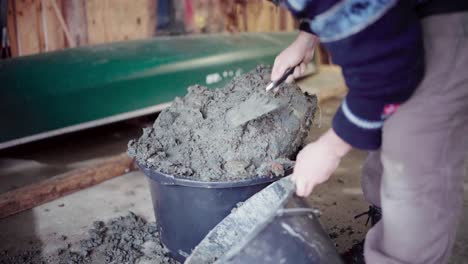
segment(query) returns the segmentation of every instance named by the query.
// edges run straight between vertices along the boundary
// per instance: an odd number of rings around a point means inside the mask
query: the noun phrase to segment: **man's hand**
[[[306,65],[310,62],[313,57],[314,51],[315,46],[318,41],[317,37],[313,35],[306,32],[301,31],[295,41],[278,55],[275,60],[272,70],[271,79],[273,81],[279,79],[288,68],[293,67],[300,64],[295,70],[293,74],[285,82],[292,82],[296,78],[298,78],[304,74],[306,70]]]
[[[329,129],[325,134],[320,137],[317,141],[309,144],[298,154],[294,170],[292,177],[292,181],[296,183],[296,194],[299,196],[308,196],[312,191],[315,186],[328,180],[333,172],[336,170],[342,157],[351,150],[351,146],[338,137],[332,129]]]

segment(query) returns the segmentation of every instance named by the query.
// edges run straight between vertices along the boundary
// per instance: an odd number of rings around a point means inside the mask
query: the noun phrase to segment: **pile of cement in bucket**
[[[316,97],[304,95],[296,84],[283,84],[278,95],[264,90],[270,79],[270,67],[260,66],[243,76],[236,77],[223,88],[211,89],[197,85],[188,88],[188,94],[182,98],[176,98],[170,107],[161,112],[152,127],[144,128],[141,138],[129,142],[128,153],[142,165],[170,175],[202,181],[227,181],[248,179],[261,176],[284,176],[286,168],[290,167],[310,128],[317,103]],[[279,101],[284,106],[263,116],[239,126],[232,127],[226,119],[226,112],[252,97],[265,98]]]

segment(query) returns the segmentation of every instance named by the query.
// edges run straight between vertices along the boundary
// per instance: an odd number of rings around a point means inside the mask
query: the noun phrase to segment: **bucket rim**
[[[252,179],[248,179],[229,181],[201,181],[193,180],[185,178],[180,178],[151,169],[137,162],[138,165],[142,172],[150,179],[164,185],[175,185],[188,187],[209,188],[224,188],[245,187],[267,183],[270,183],[278,180],[284,177],[292,172],[292,169],[286,171],[284,176],[266,176],[256,177]]]

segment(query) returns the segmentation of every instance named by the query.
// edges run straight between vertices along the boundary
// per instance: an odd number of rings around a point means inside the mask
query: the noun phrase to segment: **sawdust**
[[[302,145],[312,123],[317,101],[315,96],[305,96],[296,84],[283,84],[278,95],[264,91],[270,79],[270,67],[258,66],[255,70],[234,79],[222,88],[210,90],[204,87],[196,85],[188,88],[188,94],[182,98],[176,98],[170,107],[162,111],[152,127],[144,128],[141,138],[129,142],[128,153],[143,165],[161,172],[183,178],[189,178],[201,181],[228,181],[246,179],[262,176],[283,176],[288,168],[292,166],[295,156]],[[282,107],[261,117],[233,128],[226,119],[226,113],[251,97],[268,97],[268,100],[278,100]]]

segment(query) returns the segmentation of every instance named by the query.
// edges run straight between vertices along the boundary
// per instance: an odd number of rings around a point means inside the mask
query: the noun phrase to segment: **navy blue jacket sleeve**
[[[392,114],[400,104],[408,100],[421,80],[424,73],[424,52],[421,25],[411,0],[344,0],[340,1],[322,0],[291,0],[284,2],[297,18],[302,18],[301,29],[316,34],[330,53],[334,62],[342,67],[344,77],[349,90],[333,120],[332,127],[341,138],[356,148],[371,150],[379,149],[381,143],[381,130],[386,118]]]

